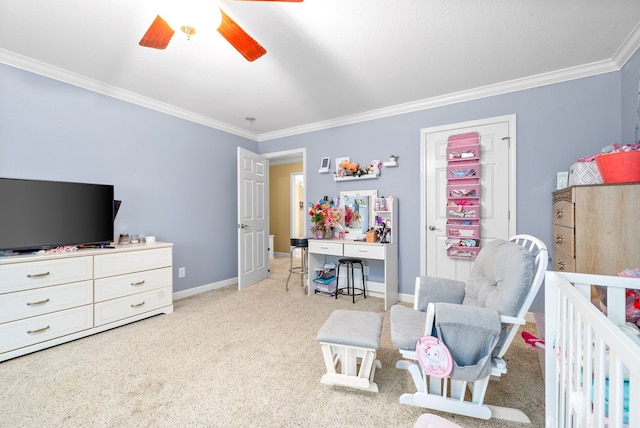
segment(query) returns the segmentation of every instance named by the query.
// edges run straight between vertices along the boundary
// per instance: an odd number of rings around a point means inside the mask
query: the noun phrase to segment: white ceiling
[[[305,0],[301,3],[183,0],[0,0],[0,62],[6,63],[249,138],[257,141],[434,106],[619,69],[640,44],[640,0]],[[248,62],[216,32],[219,6],[267,50],[267,54],[253,62]],[[137,44],[158,13],[177,31],[166,50],[147,49]],[[178,28],[186,22],[198,31],[188,42]]]

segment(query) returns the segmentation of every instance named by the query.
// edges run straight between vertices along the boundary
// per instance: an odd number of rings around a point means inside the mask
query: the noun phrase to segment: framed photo
[[[557,186],[556,188],[557,190],[566,188],[568,185],[569,172],[567,171],[563,171],[565,172],[558,172],[557,175]]]
[[[350,162],[350,157],[338,157],[340,158],[335,158],[335,171],[337,172],[341,163],[346,162]]]
[[[330,157],[323,157],[321,160],[321,165],[319,171],[321,173],[327,173],[329,172],[330,162]]]

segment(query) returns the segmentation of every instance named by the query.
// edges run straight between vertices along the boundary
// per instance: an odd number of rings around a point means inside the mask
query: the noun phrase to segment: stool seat
[[[374,380],[376,368],[381,368],[381,362],[375,357],[379,346],[383,321],[382,315],[372,312],[344,310],[336,310],[329,317],[319,331],[316,340],[320,343],[327,372],[321,377],[321,383],[325,384],[351,387],[373,392],[378,392],[378,387]]]
[[[290,241],[290,245],[294,247],[308,247],[308,239],[306,238],[291,238]]]
[[[335,296],[336,300],[342,290],[346,290],[346,294],[352,296],[352,302],[355,303],[355,295],[363,295],[366,300],[366,287],[364,273],[364,267],[362,261],[362,259],[354,257],[343,257],[338,260],[338,263],[336,279],[337,287]],[[355,287],[354,266],[358,264],[362,275],[362,287],[360,288]],[[344,266],[346,269],[346,287],[339,287],[340,268]]]

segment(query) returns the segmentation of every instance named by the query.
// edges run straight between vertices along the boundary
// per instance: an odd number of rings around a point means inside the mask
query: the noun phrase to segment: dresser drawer
[[[319,240],[315,241],[311,240],[313,241],[309,241],[309,252],[319,254],[342,256],[343,254],[343,243],[334,242],[328,241],[330,240],[325,241]]]
[[[575,237],[573,228],[569,228],[564,226],[555,225],[555,223],[552,227],[552,241],[554,248],[559,249],[564,253],[569,255],[573,257],[575,254]]]
[[[111,299],[148,291],[159,288],[170,286],[172,283],[172,268],[166,268],[138,272],[131,274],[108,277],[95,280],[95,301],[98,302]]]
[[[95,255],[94,266],[94,278],[100,278],[124,274],[140,271],[172,266],[172,252],[171,248],[158,248],[154,249],[148,249],[136,251],[130,251],[108,254]]]
[[[47,287],[31,290],[0,295],[0,323],[8,322],[58,311],[68,309],[93,303],[93,285],[92,281],[83,281],[69,284]]]
[[[66,283],[88,280],[92,279],[93,258],[90,255],[85,257],[72,257],[55,260],[49,260],[0,265],[0,294],[9,292],[20,291]]]
[[[575,259],[569,255],[563,252],[557,246],[553,246],[553,265],[552,270],[563,272],[575,272],[576,266]]]
[[[89,329],[93,327],[93,305],[87,305],[80,307],[66,310],[13,322],[7,323],[0,325],[0,353],[20,348],[53,339],[70,334]]]
[[[574,205],[572,202],[564,200],[560,200],[553,203],[553,215],[552,220],[553,224],[554,224],[571,228],[574,228]]]
[[[172,290],[170,286],[165,288],[123,297],[95,304],[95,327],[117,321],[172,304]]]
[[[374,259],[385,260],[385,249],[383,245],[350,244],[344,244],[344,256],[362,258],[370,259]]]

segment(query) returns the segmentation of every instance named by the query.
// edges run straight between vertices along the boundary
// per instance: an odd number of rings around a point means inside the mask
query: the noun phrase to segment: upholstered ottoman
[[[382,315],[370,312],[347,310],[336,310],[329,317],[319,331],[316,339],[320,342],[327,373],[322,376],[321,383],[325,384],[351,387],[378,393],[378,385],[374,382],[375,368],[381,368],[381,362],[376,359],[376,353],[379,346],[383,320]]]

